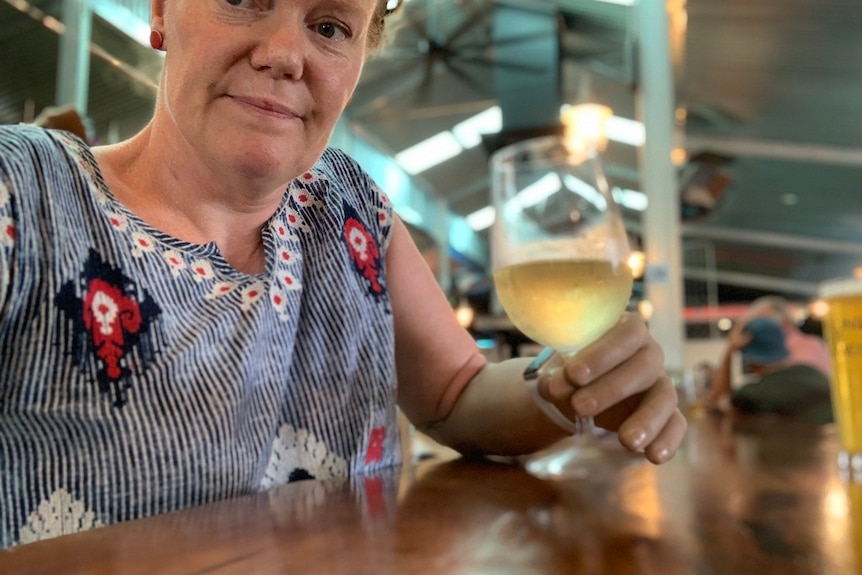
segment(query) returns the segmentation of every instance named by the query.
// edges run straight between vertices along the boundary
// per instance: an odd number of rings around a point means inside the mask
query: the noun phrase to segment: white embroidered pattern
[[[48,500],[43,500],[38,506],[37,510],[29,516],[27,524],[20,529],[19,543],[23,544],[87,530],[101,526],[94,513],[86,508],[82,502],[77,500],[65,489],[62,488],[52,493]]]
[[[0,207],[4,207],[11,199],[11,195],[6,185],[0,180]]]
[[[11,247],[14,243],[16,235],[16,228],[15,221],[10,217],[4,216],[0,216],[0,247]],[[5,184],[0,181],[0,209],[4,208],[10,201],[11,195]]]
[[[241,309],[247,311],[262,299],[267,299],[283,321],[289,320],[286,293],[302,289],[301,276],[302,253],[298,231],[310,232],[309,227],[300,210],[323,207],[323,202],[307,186],[326,186],[326,176],[312,172],[308,172],[290,184],[287,190],[293,207],[285,206],[283,210],[283,220],[273,221],[270,225],[279,241],[276,265],[276,282],[270,287],[268,297],[264,298],[265,286],[258,280],[242,283],[219,280],[211,261],[203,257],[189,262],[180,250],[163,246],[149,234],[136,228],[126,215],[106,208],[106,213],[112,226],[118,231],[130,235],[134,257],[141,257],[156,252],[168,266],[172,276],[177,278],[184,273],[191,273],[197,283],[210,283],[210,290],[204,298],[211,300],[219,298],[241,288]],[[8,228],[8,236],[5,240],[8,244],[14,232],[13,222],[4,228],[4,221],[0,218],[0,231]],[[100,200],[107,205],[109,201],[106,195],[96,186]],[[91,166],[82,160],[82,167],[95,178]],[[381,221],[388,220],[385,212],[381,210],[379,215]],[[0,187],[0,206],[4,203],[3,191]],[[0,232],[0,244],[4,242],[4,235]]]
[[[280,429],[272,444],[272,453],[261,483],[261,490],[287,483],[295,473],[301,473],[303,478],[313,477],[317,479],[347,476],[348,464],[342,457],[329,452],[328,447],[305,429],[297,429],[286,423]]]

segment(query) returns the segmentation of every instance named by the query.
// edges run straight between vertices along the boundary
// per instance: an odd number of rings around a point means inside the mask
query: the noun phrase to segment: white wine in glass
[[[549,136],[519,142],[496,151],[491,158],[492,193],[496,216],[492,234],[492,263],[497,297],[512,323],[526,336],[556,352],[548,363],[543,356],[524,376],[534,400],[550,418],[574,433],[572,437],[535,454],[525,461],[528,472],[543,478],[584,477],[600,469],[618,465],[618,458],[630,459],[621,447],[613,449],[596,438],[591,418],[578,418],[573,423],[553,405],[539,396],[535,385],[544,368],[563,365],[562,355],[573,354],[597,338],[617,322],[629,303],[632,286],[627,233],[603,172],[598,153],[593,149],[573,149],[562,136]]]

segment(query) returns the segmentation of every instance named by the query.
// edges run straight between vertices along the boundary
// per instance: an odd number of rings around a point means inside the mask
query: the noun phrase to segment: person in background
[[[729,406],[734,411],[744,413],[773,413],[819,424],[833,422],[829,380],[822,372],[810,365],[794,362],[785,341],[785,332],[780,324],[767,317],[755,317],[735,330],[729,335],[726,353],[714,376],[710,388],[712,403],[717,404],[723,397],[729,397]],[[756,380],[746,384],[735,390],[731,390],[730,372],[731,356],[739,350],[747,370],[755,375]]]
[[[384,192],[348,155],[327,145],[336,122],[351,98],[367,54],[380,43],[389,0],[152,0],[151,46],[166,53],[152,121],[126,142],[92,148],[70,134],[23,125],[0,128],[0,547],[233,497],[301,479],[366,474],[401,463],[396,407],[422,431],[465,454],[525,455],[567,435],[546,417],[527,392],[522,375],[531,358],[488,364],[467,332],[457,324],[451,307]],[[625,314],[611,330],[546,381],[544,396],[569,414],[594,415],[598,424],[617,431],[621,444],[657,464],[669,460],[677,450],[687,429],[673,384],[663,368],[663,352],[637,314]]]
[[[832,374],[831,357],[823,339],[815,335],[804,333],[799,327],[791,314],[787,300],[783,297],[771,295],[758,298],[751,303],[747,317],[769,317],[780,324],[785,334],[785,343],[789,351],[791,362],[809,365],[816,368],[830,379]]]

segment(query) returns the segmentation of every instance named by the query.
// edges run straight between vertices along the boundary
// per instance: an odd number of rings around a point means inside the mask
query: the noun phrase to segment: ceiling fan
[[[396,28],[394,41],[371,60],[406,61],[402,73],[406,73],[418,66],[422,68],[421,78],[415,88],[416,100],[422,102],[427,100],[435,79],[443,70],[472,88],[479,96],[490,96],[491,86],[477,77],[477,68],[491,70],[496,68],[526,73],[542,73],[545,69],[545,65],[508,61],[494,54],[494,48],[536,39],[536,34],[512,35],[502,40],[494,38],[493,25],[494,0],[415,0],[401,7],[404,13],[398,16],[407,20]]]

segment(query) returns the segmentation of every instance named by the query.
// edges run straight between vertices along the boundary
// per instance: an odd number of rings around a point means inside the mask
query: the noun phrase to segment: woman
[[[152,45],[166,54],[153,120],[138,134],[116,145],[90,149],[70,136],[21,125],[0,130],[0,280],[0,547],[229,497],[301,478],[362,473],[399,463],[396,403],[418,427],[464,452],[508,454],[529,452],[565,435],[530,400],[521,377],[527,359],[487,366],[469,335],[456,325],[448,304],[385,196],[349,158],[325,145],[337,119],[350,100],[368,50],[379,43],[385,9],[384,0],[152,0]],[[673,387],[662,368],[662,352],[636,316],[625,316],[615,328],[542,386],[547,397],[619,431],[622,443],[657,463],[672,457],[686,430]]]

